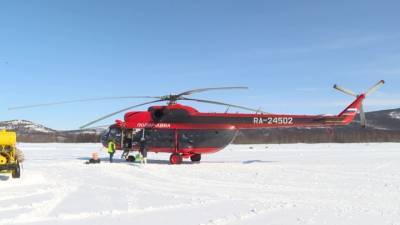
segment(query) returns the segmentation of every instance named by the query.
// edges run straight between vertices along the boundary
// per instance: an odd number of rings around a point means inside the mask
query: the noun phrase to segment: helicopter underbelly
[[[162,152],[169,153],[178,152],[184,154],[204,154],[216,152],[224,148],[232,142],[236,136],[238,131],[235,129],[145,129],[144,134],[148,151],[153,152]],[[122,135],[112,136],[112,132],[106,133],[103,138],[103,146],[111,139],[117,142],[117,149],[122,149],[122,145],[118,143],[123,143],[124,148],[129,149],[138,150],[140,140],[143,135],[143,130],[126,130],[123,132],[113,132]]]
[[[182,129],[177,130],[171,129],[154,129],[146,131],[146,145],[151,152],[173,152],[177,151],[181,153],[199,154],[212,153],[216,152],[224,148],[232,142],[236,136],[237,130],[220,129],[198,130],[192,129],[188,130]]]

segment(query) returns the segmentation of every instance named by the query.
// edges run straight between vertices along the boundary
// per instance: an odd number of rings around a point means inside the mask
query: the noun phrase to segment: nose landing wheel
[[[195,154],[190,157],[190,158],[192,162],[200,162],[201,160],[201,154]]]
[[[183,160],[182,155],[181,155],[177,153],[173,153],[170,157],[170,164],[175,165],[181,164]]]

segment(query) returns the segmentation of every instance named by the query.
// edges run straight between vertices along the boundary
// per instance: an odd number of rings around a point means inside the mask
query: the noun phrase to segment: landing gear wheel
[[[135,158],[133,155],[129,155],[126,159],[127,162],[135,162],[136,159]]]
[[[21,171],[19,162],[18,161],[16,167],[12,172],[12,178],[20,178],[21,175]]]
[[[170,158],[170,163],[174,165],[177,165],[182,163],[183,159],[181,155],[177,153],[175,153],[171,155]]]
[[[190,157],[190,158],[192,162],[200,162],[201,160],[201,154],[195,154]]]

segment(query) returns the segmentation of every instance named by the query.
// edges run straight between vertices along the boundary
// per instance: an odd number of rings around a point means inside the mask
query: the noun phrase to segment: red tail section
[[[359,95],[355,101],[350,104],[347,108],[338,115],[338,117],[342,117],[343,119],[343,123],[346,125],[352,122],[356,116],[358,112],[360,112],[362,105],[363,100],[365,99],[365,95],[363,94],[361,95]]]
[[[342,120],[343,118],[342,122],[345,126],[346,125],[353,121],[358,112],[360,113],[360,123],[362,127],[366,127],[366,119],[364,110],[363,105],[362,103],[366,96],[367,96],[377,91],[385,82],[384,80],[381,80],[373,86],[364,93],[360,95],[355,94],[355,92],[337,85],[334,85],[334,88],[348,95],[356,97],[356,100],[341,113],[340,112],[339,116]]]

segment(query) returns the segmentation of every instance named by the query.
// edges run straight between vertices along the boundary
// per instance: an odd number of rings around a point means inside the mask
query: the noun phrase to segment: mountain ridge
[[[319,128],[310,128],[306,127],[296,128],[273,128],[257,130],[244,130],[240,131],[235,143],[290,143],[303,142],[307,143],[328,142],[358,142],[389,141],[400,142],[400,108],[366,112],[367,122],[367,128],[361,128],[359,123],[359,118],[356,118],[354,122],[347,126],[330,128],[321,127]],[[81,142],[99,142],[101,135],[108,127],[102,127],[80,130],[57,130],[49,128],[40,124],[25,120],[10,120],[8,121],[0,121],[0,130],[4,129],[16,131],[18,135],[18,139],[22,142],[66,142],[70,143]],[[327,130],[327,132],[321,132],[321,130]]]
[[[106,129],[99,128],[79,130],[57,130],[49,128],[43,125],[26,120],[11,120],[7,121],[0,121],[0,130],[4,129],[13,131],[17,132],[18,140],[22,142],[65,142],[69,143],[82,142],[99,142],[100,136]]]

